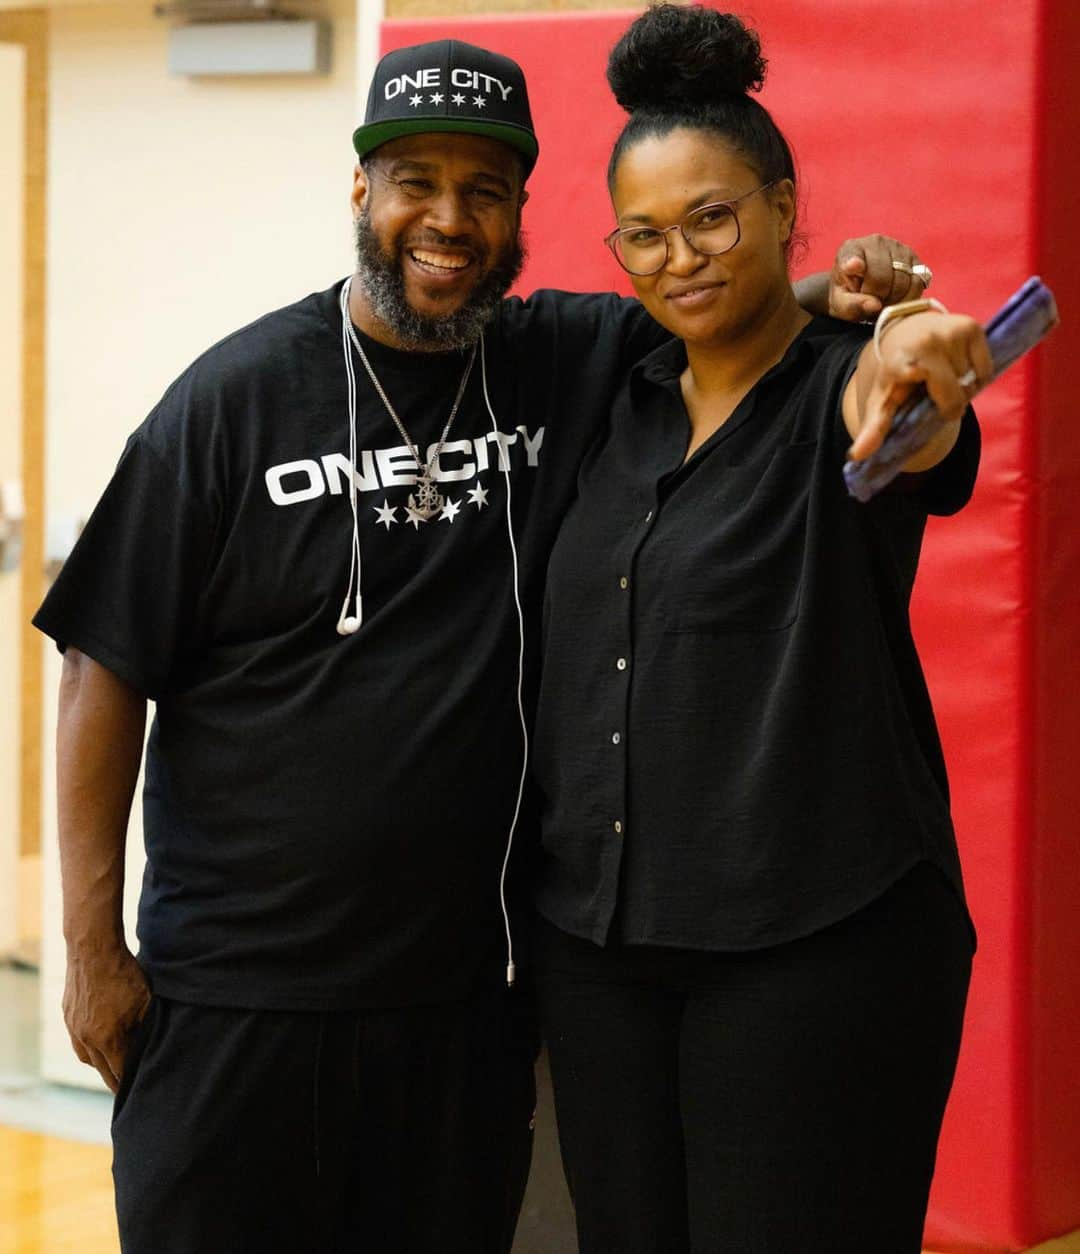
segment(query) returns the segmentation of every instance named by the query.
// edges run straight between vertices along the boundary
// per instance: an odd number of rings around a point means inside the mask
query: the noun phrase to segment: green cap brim
[[[462,120],[444,117],[436,118],[416,117],[390,120],[360,126],[353,132],[353,146],[358,156],[362,157],[388,141],[406,135],[429,133],[461,133],[482,135],[507,143],[526,158],[526,174],[531,172],[538,157],[539,147],[535,136],[523,127],[508,123]]]

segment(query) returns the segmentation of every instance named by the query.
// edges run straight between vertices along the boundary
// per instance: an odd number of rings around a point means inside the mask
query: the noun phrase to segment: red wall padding
[[[1068,323],[1080,315],[1080,74],[1080,6],[1071,0],[748,0],[737,8],[759,28],[771,67],[765,99],[795,147],[810,248],[804,269],[826,268],[841,239],[878,229],[912,243],[935,269],[935,294],[953,307],[984,318],[1033,271],[1056,289],[1066,322],[1045,348],[979,399],[985,455],[975,499],[958,518],[931,523],[917,592],[916,628],[949,760],[957,828],[980,941],[961,1063],[942,1141],[927,1236],[931,1248],[998,1252],[1022,1249],[1080,1226],[1080,594],[1080,344]],[[602,79],[606,52],[633,14],[607,13],[384,23],[383,50],[450,35],[508,53],[526,67],[541,148],[525,219],[532,256],[521,287],[629,288],[599,241],[613,220],[603,183],[607,157],[621,118]]]

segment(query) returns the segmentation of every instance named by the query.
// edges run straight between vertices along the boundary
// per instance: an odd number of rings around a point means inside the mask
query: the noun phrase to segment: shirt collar
[[[686,347],[681,340],[671,339],[634,364],[631,373],[631,385],[648,383],[669,389],[678,388],[680,377],[687,365]],[[781,360],[766,373],[759,382],[783,373],[810,352],[815,360],[835,335],[838,327],[850,328],[851,324],[825,316],[814,316],[792,341]]]

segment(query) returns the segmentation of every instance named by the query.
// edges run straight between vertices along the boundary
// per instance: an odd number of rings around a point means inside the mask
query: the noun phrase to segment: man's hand
[[[150,989],[142,970],[126,945],[105,952],[80,954],[69,950],[63,1004],[64,1018],[75,1053],[81,1062],[93,1066],[113,1093],[118,1091],[130,1032],[146,1013],[150,1003]]]
[[[921,297],[926,289],[923,280],[909,271],[921,260],[912,249],[891,237],[876,234],[846,241],[840,246],[829,277],[828,312],[831,316],[848,321],[863,321],[875,318],[884,306]],[[905,269],[894,268],[893,261],[903,264]]]

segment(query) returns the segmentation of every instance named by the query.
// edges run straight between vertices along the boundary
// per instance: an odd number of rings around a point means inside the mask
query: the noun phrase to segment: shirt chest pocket
[[[663,583],[657,606],[668,629],[678,632],[742,631],[759,632],[782,630],[798,617],[805,551],[808,504],[817,443],[805,442],[782,447],[766,459],[718,469],[704,466],[673,494],[661,513],[664,524],[652,557]]]

